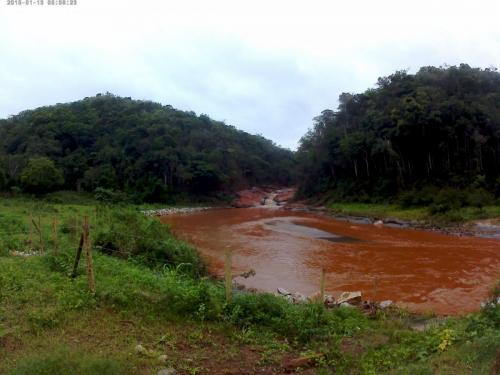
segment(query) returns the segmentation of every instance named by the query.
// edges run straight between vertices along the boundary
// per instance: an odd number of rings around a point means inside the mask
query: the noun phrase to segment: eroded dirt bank
[[[175,233],[199,247],[212,272],[220,275],[223,271],[224,250],[229,247],[233,252],[234,272],[239,273],[254,269],[257,275],[247,279],[238,278],[236,281],[248,287],[274,292],[278,286],[306,294],[318,291],[321,269],[327,271],[326,290],[334,295],[346,290],[361,290],[366,298],[377,300],[391,299],[418,312],[432,311],[441,314],[459,314],[477,310],[500,275],[500,240],[494,239],[450,236],[440,233],[342,221],[315,213],[284,210],[275,202],[280,193],[264,192],[267,197],[263,202],[262,196],[256,200],[267,205],[271,198],[273,209],[263,208],[218,209],[181,215],[171,215],[161,219],[172,225]]]

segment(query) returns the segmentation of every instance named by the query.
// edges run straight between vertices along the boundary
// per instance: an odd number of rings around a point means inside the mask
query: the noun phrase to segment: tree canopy
[[[23,180],[30,159],[44,157],[53,161],[55,167],[62,170],[64,182],[61,186],[67,189],[92,191],[98,187],[124,191],[147,201],[157,201],[167,199],[170,195],[179,193],[198,194],[210,194],[219,190],[229,191],[233,189],[260,184],[289,184],[292,178],[293,152],[277,146],[262,136],[250,134],[203,115],[177,110],[168,105],[119,97],[108,93],[65,104],[59,104],[22,112],[15,116],[0,121],[0,157],[9,185],[14,186]]]
[[[376,88],[367,90],[360,94],[341,94],[337,111],[325,110],[314,119],[314,126],[301,140],[297,156],[300,166],[301,193],[308,196],[329,190],[339,191],[345,196],[361,195],[388,196],[406,190],[431,185],[463,188],[474,185],[500,194],[500,74],[494,69],[479,69],[463,64],[459,66],[433,67],[423,67],[415,74],[399,71],[387,77],[379,78]]]
[[[29,160],[20,177],[21,184],[30,192],[41,193],[47,192],[63,185],[64,181],[62,171],[56,167],[53,161],[45,157],[37,157]]]

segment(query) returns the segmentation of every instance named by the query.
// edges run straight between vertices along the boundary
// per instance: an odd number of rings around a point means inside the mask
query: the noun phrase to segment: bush
[[[441,190],[437,187],[433,186],[425,186],[421,189],[415,188],[408,191],[403,192],[399,194],[399,202],[402,206],[406,208],[411,207],[428,206],[435,202],[435,198]]]
[[[479,188],[475,189],[471,189],[467,191],[465,199],[466,200],[466,204],[473,207],[482,208],[482,207],[494,204],[494,194],[490,193],[490,192],[483,188]]]
[[[242,294],[235,297],[233,301],[225,307],[224,312],[225,318],[235,324],[245,328],[254,325],[266,326],[280,334],[304,342],[314,339],[325,338],[335,335],[351,335],[367,324],[366,318],[357,309],[341,308],[330,310],[325,309],[322,304],[311,304],[293,305],[283,299],[270,294]]]
[[[55,188],[64,184],[64,179],[62,171],[56,167],[54,163],[51,159],[44,157],[31,158],[20,176],[20,180],[25,189],[30,192],[37,193],[45,193],[54,189]]]
[[[218,284],[208,282],[204,279],[198,282],[191,279],[184,278],[175,282],[170,282],[166,290],[163,294],[162,305],[172,312],[180,316],[188,316],[200,320],[217,320],[220,318],[224,301],[224,289]],[[175,276],[177,279],[181,276]]]
[[[126,203],[129,201],[129,197],[124,193],[119,191],[115,191],[112,189],[107,189],[99,187],[94,190],[94,196],[97,201],[103,203],[107,204]]]
[[[170,233],[168,227],[155,219],[146,217],[141,213],[127,209],[109,209],[102,212],[98,222],[94,244],[100,248],[102,252],[124,258],[134,258],[149,266],[165,265],[171,267],[178,267],[184,273],[198,276],[204,274],[205,267],[196,250],[185,242],[175,239]]]

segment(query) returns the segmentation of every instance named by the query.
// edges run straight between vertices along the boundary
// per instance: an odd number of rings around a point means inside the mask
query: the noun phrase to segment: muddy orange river
[[[335,219],[319,214],[263,208],[244,208],[240,209],[218,209],[163,217],[162,221],[169,224],[176,235],[196,245],[207,262],[212,273],[219,275],[223,274],[225,250],[230,249],[233,254],[233,273],[238,274],[252,269],[256,270],[256,275],[247,279],[240,277],[234,279],[240,284],[263,291],[275,292],[277,287],[308,295],[319,290],[322,269],[326,270],[326,291],[336,295],[343,291],[362,291],[364,299],[381,300],[389,299],[416,312],[432,312],[440,314],[460,314],[478,310],[481,303],[500,276],[500,239],[449,236],[440,233],[355,223]]]

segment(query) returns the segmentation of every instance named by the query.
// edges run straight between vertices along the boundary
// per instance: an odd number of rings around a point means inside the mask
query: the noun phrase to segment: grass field
[[[480,312],[465,317],[441,318],[414,315],[399,309],[379,311],[371,316],[352,308],[326,309],[317,304],[292,305],[273,295],[235,292],[232,301],[226,302],[223,283],[208,277],[193,248],[171,237],[167,228],[154,219],[142,217],[137,206],[101,207],[89,197],[59,197],[56,199],[0,198],[0,374],[155,374],[160,368],[173,367],[181,374],[232,374],[282,372],[291,359],[305,357],[311,358],[304,366],[303,373],[335,374],[492,374],[500,368],[500,306],[490,303]],[[96,281],[96,294],[89,293],[83,256],[75,279],[69,278],[81,230],[83,215],[89,216],[92,245],[106,244],[93,250]],[[31,219],[41,226],[43,253],[39,234]],[[13,251],[32,252],[32,256],[13,255]],[[113,250],[111,257],[98,250]],[[414,328],[428,326],[423,332]],[[55,233],[51,227],[57,218]]]

